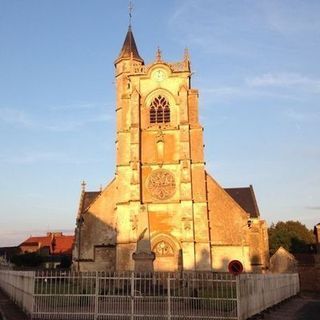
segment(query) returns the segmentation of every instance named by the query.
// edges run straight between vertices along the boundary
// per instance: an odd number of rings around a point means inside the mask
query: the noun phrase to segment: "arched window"
[[[156,256],[161,257],[169,256],[173,256],[174,255],[174,251],[171,245],[167,242],[162,240],[155,245],[153,249],[153,252],[155,252]]]
[[[164,122],[166,123],[170,122],[170,110],[169,106],[165,106],[164,111]]]
[[[157,118],[156,116],[157,121],[155,122],[159,123],[163,123],[164,122],[163,119],[164,118],[163,115],[163,109],[161,105],[157,108]]]
[[[164,97],[160,95],[156,97],[155,97],[150,106],[150,122],[151,124],[158,123],[169,123],[170,121],[170,107],[168,102],[165,97]]]
[[[150,123],[156,123],[156,110],[154,106],[151,106],[150,111]]]

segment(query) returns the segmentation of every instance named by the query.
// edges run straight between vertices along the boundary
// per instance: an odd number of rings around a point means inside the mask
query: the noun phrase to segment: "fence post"
[[[131,275],[131,320],[134,320],[134,290],[135,292],[134,283],[134,272],[132,272]]]
[[[30,292],[32,301],[31,300],[31,305],[30,316],[32,320],[34,317],[35,302],[35,298],[36,278],[36,272],[34,271],[32,272],[31,283],[31,288]]]
[[[168,320],[172,319],[171,318],[171,297],[170,282],[170,273],[168,274],[167,283],[167,290],[168,296],[167,294],[168,302]]]
[[[240,302],[241,304],[240,293],[240,275],[237,275],[236,278],[236,293],[237,303],[236,301],[237,305],[237,319],[240,320],[241,320],[241,309]]]
[[[95,305],[94,316],[94,320],[97,320],[98,318],[99,304],[98,306],[99,302],[99,276],[97,271],[96,270],[95,285]]]

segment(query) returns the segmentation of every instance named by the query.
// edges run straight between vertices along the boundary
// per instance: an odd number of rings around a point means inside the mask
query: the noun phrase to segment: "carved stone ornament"
[[[174,254],[173,248],[168,243],[164,241],[160,241],[154,246],[153,251],[154,253],[155,251],[156,256],[173,256]]]
[[[133,214],[132,213],[130,220],[131,224],[131,228],[132,230],[136,230],[138,226],[138,220],[137,215]]]
[[[152,196],[153,197],[160,200],[165,200],[171,198],[174,194],[176,190],[176,185],[174,176],[170,171],[163,169],[157,169],[152,172],[147,180],[147,187]]]

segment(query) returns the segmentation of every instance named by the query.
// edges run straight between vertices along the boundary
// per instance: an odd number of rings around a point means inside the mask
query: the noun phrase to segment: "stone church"
[[[198,98],[198,90],[191,87],[191,79],[192,75],[188,53],[184,54],[183,60],[175,63],[163,61],[159,49],[152,63],[146,64],[139,54],[130,25],[122,48],[115,63],[116,101],[116,171],[114,179],[104,188],[99,191],[87,191],[83,188],[77,217],[76,238],[73,253],[73,265],[76,270],[119,271],[125,270],[146,271],[167,271],[198,270],[227,271],[229,262],[233,260],[241,261],[246,272],[262,272],[268,268],[268,240],[266,222],[260,219],[259,211],[252,186],[239,188],[224,188],[206,171],[203,140],[203,128],[199,121]]]

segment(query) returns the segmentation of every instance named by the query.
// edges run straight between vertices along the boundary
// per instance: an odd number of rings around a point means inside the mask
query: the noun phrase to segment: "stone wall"
[[[304,264],[300,262],[298,266],[298,270],[300,278],[300,283],[301,291],[307,291],[320,292],[320,256],[319,254],[317,255],[313,255],[314,259],[314,264]]]

